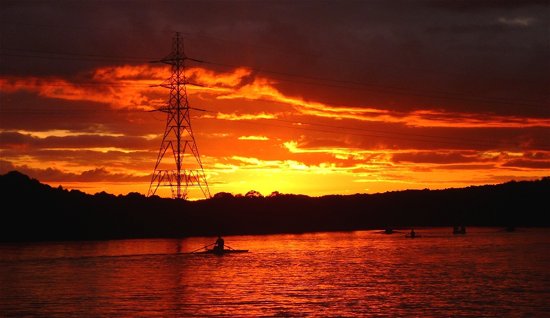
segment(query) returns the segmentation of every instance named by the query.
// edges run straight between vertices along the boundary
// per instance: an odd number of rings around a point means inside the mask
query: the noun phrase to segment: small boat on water
[[[229,246],[225,245],[223,238],[219,235],[218,238],[215,243],[208,245],[207,245],[200,249],[194,250],[196,251],[191,252],[191,254],[207,254],[220,255],[242,253],[246,253],[249,251],[247,250],[239,249],[235,249]],[[213,246],[213,248],[207,248],[211,246]],[[227,247],[229,248],[224,248]]]
[[[453,229],[453,234],[466,234],[466,230],[465,226],[454,226]]]
[[[407,238],[418,238],[421,236],[415,232],[414,229],[411,229],[410,233],[404,236]]]
[[[246,253],[250,250],[231,249],[225,249],[221,250],[217,249],[206,249],[206,250],[198,252],[193,253],[196,254],[208,254],[221,255],[237,253]]]

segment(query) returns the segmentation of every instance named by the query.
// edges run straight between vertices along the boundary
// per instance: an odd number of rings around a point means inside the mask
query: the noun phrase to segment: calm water
[[[523,229],[510,233],[488,228],[469,228],[467,236],[452,235],[449,228],[418,229],[421,238],[407,240],[402,233],[387,236],[376,231],[293,235],[243,236],[226,237],[226,243],[232,247],[250,249],[251,253],[220,256],[182,254],[213,242],[215,238],[196,238],[180,240],[132,240],[97,242],[12,244],[0,244],[0,316],[9,317],[39,316],[56,317],[103,317],[260,316],[453,317],[550,317],[550,229]]]

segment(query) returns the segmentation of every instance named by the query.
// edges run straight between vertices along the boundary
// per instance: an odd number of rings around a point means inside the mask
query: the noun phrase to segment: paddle
[[[195,250],[191,252],[188,253],[194,253],[200,250],[205,249],[208,247],[213,245],[217,243],[213,243],[208,245],[207,245]]]

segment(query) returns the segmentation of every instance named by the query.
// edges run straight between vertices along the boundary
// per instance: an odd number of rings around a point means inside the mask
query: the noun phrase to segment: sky
[[[211,193],[226,192],[240,195],[254,189],[265,195],[275,192],[312,195],[370,193],[411,189],[437,189],[535,179],[550,175],[550,4],[546,1],[100,1],[1,1],[0,5],[0,173],[18,170],[51,185],[93,193],[104,191],[116,194],[147,192],[167,120],[164,113],[152,111],[167,104],[169,91],[156,85],[170,76],[170,68],[154,62],[170,54],[174,31],[182,34],[186,55],[198,60],[187,63],[186,76],[194,85],[188,86],[189,106],[206,111],[191,111],[191,121]],[[189,198],[200,198],[201,192],[190,188]]]

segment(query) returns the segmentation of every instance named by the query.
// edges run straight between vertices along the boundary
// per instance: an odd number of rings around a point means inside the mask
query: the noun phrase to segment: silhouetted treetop
[[[248,191],[245,195],[245,197],[248,197],[259,198],[264,196],[259,192],[255,190],[252,190]]]

